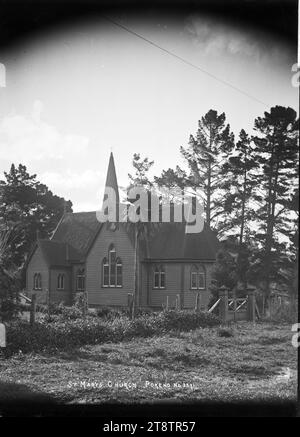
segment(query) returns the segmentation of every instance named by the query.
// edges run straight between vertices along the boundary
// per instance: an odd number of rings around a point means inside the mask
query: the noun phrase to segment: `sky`
[[[132,172],[131,162],[134,153],[140,153],[142,157],[147,156],[155,162],[150,175],[159,175],[163,169],[184,165],[179,149],[188,143],[189,135],[196,133],[198,120],[210,109],[225,112],[227,120],[236,136],[243,127],[251,135],[255,118],[274,105],[290,106],[296,110],[298,106],[298,89],[291,85],[292,65],[297,62],[297,53],[293,53],[283,42],[255,29],[240,28],[238,23],[225,23],[213,17],[197,13],[167,18],[149,13],[147,18],[119,13],[110,16],[114,20],[199,68],[195,68],[102,18],[46,32],[7,53],[0,61],[6,67],[6,87],[0,87],[0,179],[13,163],[26,165],[29,172],[37,174],[37,179],[46,184],[56,194],[72,200],[74,212],[97,210],[101,202],[110,152],[114,154],[119,186],[128,185],[128,173]]]

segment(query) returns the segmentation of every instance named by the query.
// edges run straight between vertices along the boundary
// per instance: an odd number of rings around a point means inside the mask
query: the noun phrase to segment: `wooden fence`
[[[214,304],[208,311],[216,314],[224,321],[236,321],[243,320],[254,321],[259,317],[259,313],[258,308],[255,301],[255,290],[252,286],[248,288],[246,297],[238,298],[234,296],[229,298],[228,294],[229,290],[225,287],[221,287],[219,291],[219,298]]]

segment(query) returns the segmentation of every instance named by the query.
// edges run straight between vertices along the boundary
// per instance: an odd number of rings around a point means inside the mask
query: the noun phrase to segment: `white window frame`
[[[85,269],[83,268],[78,268],[76,274],[76,291],[85,291]],[[82,282],[83,280],[83,288],[79,288],[79,280],[80,278]],[[78,273],[80,272],[81,274]]]
[[[123,267],[122,262],[120,258],[117,258],[116,261],[116,287],[118,288],[122,288],[123,284]],[[121,283],[119,286],[118,283],[118,267],[121,267]]]
[[[166,289],[166,274],[165,269],[163,265],[159,265],[161,266],[155,266],[153,273],[153,289]],[[158,279],[158,286],[155,285],[155,281],[157,275]],[[162,276],[164,276],[164,281],[165,285],[163,287],[162,284]]]
[[[57,279],[57,289],[60,290],[64,290],[65,288],[65,277],[64,273],[59,273]]]
[[[117,257],[116,249],[113,243],[109,246],[108,253],[108,257],[103,258],[102,263],[102,287],[105,288],[122,288],[123,286],[123,265],[121,257]],[[111,283],[112,275],[112,254],[116,255],[115,256],[114,266],[115,268],[115,283]],[[107,268],[108,266],[108,284],[104,284],[104,270],[105,266]],[[120,268],[121,266],[121,284],[118,284],[118,268]]]
[[[109,287],[109,263],[108,259],[105,257],[102,262],[102,287],[107,288]],[[105,267],[107,267],[108,269],[108,282],[106,285],[104,282],[105,275],[104,272]]]
[[[206,288],[206,274],[205,270],[203,266],[197,266],[195,265],[191,267],[190,274],[190,289],[193,290],[205,290]],[[195,276],[196,276],[196,286],[192,286],[192,277]],[[200,276],[202,276],[204,285],[200,287]]]
[[[41,273],[35,273],[34,276],[33,286],[34,290],[42,290],[42,278]]]

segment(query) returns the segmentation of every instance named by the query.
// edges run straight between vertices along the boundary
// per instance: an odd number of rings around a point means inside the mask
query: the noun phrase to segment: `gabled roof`
[[[220,244],[215,233],[205,224],[203,230],[198,233],[186,233],[186,225],[184,222],[178,223],[148,223],[143,225],[147,232],[142,232],[139,241],[139,252],[140,260],[144,260],[148,261],[155,260],[178,260],[182,261],[186,260],[215,261],[217,251],[219,250]],[[117,225],[121,227],[126,231],[133,246],[135,238],[134,224],[120,223]]]
[[[65,267],[67,267],[69,264],[67,260],[67,253],[66,244],[60,242],[48,240],[37,240],[37,244],[40,248],[48,265],[51,266],[55,265]]]
[[[214,261],[219,247],[219,242],[214,232],[205,224],[202,232],[196,233],[186,233],[186,228],[185,223],[161,223],[154,235],[149,240],[149,250],[148,259],[185,260],[201,260]]]
[[[72,262],[84,262],[87,253],[97,233],[101,226],[96,217],[96,212],[85,212],[81,213],[65,213],[54,232],[54,233],[50,240],[46,239],[38,239],[26,261],[27,266],[37,247],[40,247],[45,260],[49,266],[57,266],[66,267],[70,266]]]
[[[63,243],[67,243],[75,256],[77,253],[77,257],[81,258],[85,258],[86,255],[95,236],[101,225],[97,219],[95,210],[94,212],[69,213],[65,213],[50,241]]]

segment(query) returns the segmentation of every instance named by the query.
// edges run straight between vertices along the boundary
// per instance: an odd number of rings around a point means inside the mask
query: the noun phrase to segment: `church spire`
[[[110,221],[114,222],[119,220],[119,193],[117,180],[115,168],[114,159],[111,151],[109,162],[105,186],[105,192],[103,200],[102,210],[104,210],[104,215],[106,216],[110,214],[110,210],[113,215],[114,219]],[[113,189],[115,194],[115,205],[110,203],[112,199],[108,200],[109,191],[107,188]],[[109,204],[107,204],[107,199]]]
[[[117,179],[114,161],[113,153],[111,152],[110,156],[109,163],[108,167],[106,180],[105,187],[110,187],[114,189],[116,194],[116,203],[119,204],[119,193]]]

